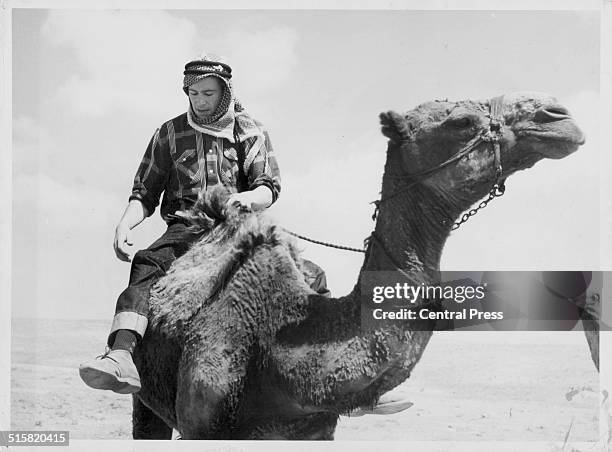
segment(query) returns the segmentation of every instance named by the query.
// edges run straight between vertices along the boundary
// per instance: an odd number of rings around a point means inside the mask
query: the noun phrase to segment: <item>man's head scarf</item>
[[[223,92],[219,103],[215,111],[208,117],[202,119],[197,117],[194,112],[190,101],[187,115],[189,124],[195,129],[203,133],[222,138],[227,138],[231,143],[235,142],[235,135],[241,142],[252,137],[257,137],[255,149],[259,149],[263,144],[265,138],[261,129],[243,108],[235,96],[231,80],[232,76],[232,68],[219,57],[215,57],[204,54],[185,65],[183,84],[183,90],[187,95],[190,86],[207,77],[214,77],[220,80]]]

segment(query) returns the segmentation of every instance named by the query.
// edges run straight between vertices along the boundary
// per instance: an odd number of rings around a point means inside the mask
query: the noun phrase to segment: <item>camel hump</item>
[[[394,111],[387,111],[389,112],[384,112],[379,115],[382,127],[382,133],[392,141],[395,142],[399,142],[408,138],[410,134],[409,124],[403,116]]]
[[[266,250],[273,249],[280,250],[298,265],[299,251],[294,242],[272,219],[258,213],[241,211],[237,208],[226,208],[226,202],[232,192],[222,186],[215,186],[208,189],[192,208],[180,216],[194,225],[194,231],[202,232],[202,237],[192,245],[184,255],[175,260],[165,276],[160,279],[151,290],[149,303],[150,311],[149,320],[151,327],[170,337],[181,337],[185,327],[199,311],[222,297],[239,267],[243,266],[247,261],[255,259],[256,249]]]

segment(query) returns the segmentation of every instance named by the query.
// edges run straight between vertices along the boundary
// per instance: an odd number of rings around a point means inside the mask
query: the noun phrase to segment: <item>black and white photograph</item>
[[[607,135],[612,118],[611,33],[612,2],[608,0],[323,2],[111,1],[90,5],[70,0],[2,1],[2,220],[0,392],[0,447],[66,446],[76,450],[302,450],[306,448],[418,450],[514,450],[575,451],[612,450],[612,309],[611,205]]]

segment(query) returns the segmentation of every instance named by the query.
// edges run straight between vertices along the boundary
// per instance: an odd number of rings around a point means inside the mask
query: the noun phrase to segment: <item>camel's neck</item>
[[[303,341],[306,337],[315,337],[319,340],[331,340],[356,334],[360,327],[362,319],[362,284],[369,289],[371,282],[380,280],[389,283],[388,274],[371,274],[375,272],[402,272],[397,275],[397,283],[410,282],[414,285],[440,283],[439,269],[441,254],[454,222],[463,209],[455,207],[466,204],[437,188],[433,189],[421,183],[404,190],[409,181],[384,176],[377,221],[358,280],[352,291],[347,296],[337,299],[338,303],[332,303],[328,298],[316,297],[310,302],[311,309],[321,313],[312,322],[303,324],[303,328],[292,332]],[[398,162],[390,164],[388,156],[385,174],[397,174]],[[308,336],[308,328],[312,328],[315,333]],[[395,195],[401,189],[401,194]],[[407,321],[406,326],[411,327]]]
[[[402,271],[415,281],[427,283],[439,281],[439,267],[443,248],[455,220],[462,211],[456,207],[456,200],[450,199],[448,195],[432,189],[423,184],[417,184],[395,196],[395,194],[407,186],[408,180],[383,177],[380,205],[375,229],[362,271]],[[398,174],[399,164],[388,158],[384,174]],[[354,291],[359,292],[359,281]]]

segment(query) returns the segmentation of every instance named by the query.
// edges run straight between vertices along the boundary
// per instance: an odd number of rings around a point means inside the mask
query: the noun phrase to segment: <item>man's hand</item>
[[[226,208],[230,207],[234,207],[244,211],[251,211],[253,206],[254,198],[253,200],[252,192],[246,191],[248,192],[235,193],[230,196],[226,204]]]
[[[130,247],[133,245],[132,234],[131,230],[126,226],[119,224],[116,229],[115,234],[113,246],[114,246],[115,253],[118,259],[125,262],[130,262],[131,258],[128,247]]]
[[[239,193],[235,193],[230,196],[226,204],[226,208],[231,206],[246,211],[257,211],[262,210],[268,207],[272,204],[272,194],[269,188],[260,185],[253,190]]]
[[[130,201],[123,214],[121,219],[116,227],[114,241],[113,245],[115,253],[118,259],[125,262],[130,262],[131,258],[128,247],[133,246],[132,234],[131,230],[143,221],[148,215],[147,209],[144,206],[141,201],[135,199]]]

